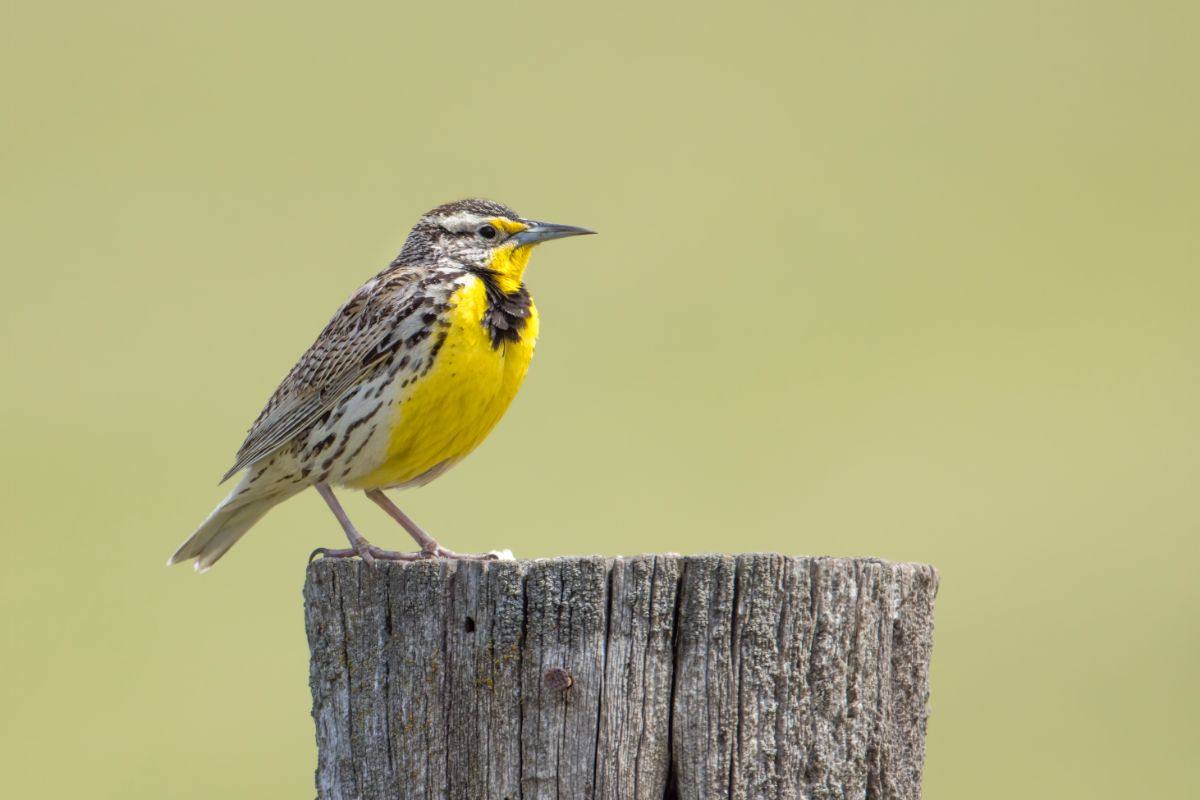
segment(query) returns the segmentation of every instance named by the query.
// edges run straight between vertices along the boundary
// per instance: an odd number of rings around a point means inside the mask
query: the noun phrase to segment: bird
[[[311,486],[325,500],[349,541],[349,548],[319,548],[309,558],[359,558],[368,563],[385,560],[492,558],[497,554],[466,554],[445,548],[404,513],[383,491],[423,486],[444,474],[482,443],[506,411],[526,376],[540,328],[537,309],[523,279],[533,248],[546,241],[596,232],[585,228],[526,219],[497,201],[466,199],[438,206],[420,217],[394,260],[349,297],[275,390],[248,433],[222,483],[244,469],[238,484],[168,560],[168,565],[192,561],[197,572],[209,569],[273,507]],[[333,492],[333,487],[362,491],[410,534],[420,548],[414,552],[384,550],[369,542],[356,529]]]

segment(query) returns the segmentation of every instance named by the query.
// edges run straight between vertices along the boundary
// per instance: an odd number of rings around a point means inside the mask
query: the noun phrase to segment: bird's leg
[[[404,528],[420,546],[422,555],[426,557],[436,557],[452,559],[475,560],[492,560],[501,557],[495,553],[482,554],[468,554],[458,553],[443,547],[431,536],[420,527],[397,506],[379,489],[367,490],[365,495],[378,505]]]
[[[329,486],[323,483],[316,483],[315,488],[328,505],[341,525],[352,547],[348,549],[317,548],[310,556],[310,561],[318,555],[327,558],[340,558],[358,556],[366,563],[373,564],[376,559],[391,560],[416,560],[423,557],[423,553],[403,553],[384,550],[371,544],[357,531]]]

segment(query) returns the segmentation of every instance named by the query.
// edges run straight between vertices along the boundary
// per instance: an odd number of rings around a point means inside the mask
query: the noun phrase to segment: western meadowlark
[[[444,473],[482,442],[508,408],[526,374],[538,332],[538,313],[522,278],[534,245],[553,239],[594,232],[586,229],[524,219],[502,204],[472,198],[434,208],[420,219],[392,264],[352,294],[281,383],[249,431],[225,480],[245,468],[244,478],[168,561],[169,565],[193,559],[199,572],[208,569],[273,506],[313,485],[339,521],[352,547],[316,551],[330,557],[410,560],[425,557],[476,558],[443,548],[385,496],[383,489],[422,486]],[[357,532],[332,492],[332,486],[360,489],[408,531],[422,549],[414,554],[376,548]]]

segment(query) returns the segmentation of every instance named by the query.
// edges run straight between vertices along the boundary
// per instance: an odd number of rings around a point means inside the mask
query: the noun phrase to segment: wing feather
[[[310,426],[399,344],[393,337],[399,323],[423,304],[421,272],[414,269],[396,269],[376,277],[363,286],[342,306],[281,383],[250,429],[233,466],[223,477],[222,482],[247,466],[277,451]]]

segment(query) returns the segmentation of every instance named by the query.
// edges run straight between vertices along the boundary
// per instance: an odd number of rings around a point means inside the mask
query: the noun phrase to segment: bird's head
[[[412,230],[402,250],[393,263],[394,266],[454,266],[476,272],[492,274],[501,290],[508,293],[518,290],[533,247],[539,243],[559,238],[594,233],[590,230],[574,226],[548,223],[523,218],[504,205],[484,199],[468,199],[442,205],[426,213]]]

